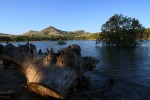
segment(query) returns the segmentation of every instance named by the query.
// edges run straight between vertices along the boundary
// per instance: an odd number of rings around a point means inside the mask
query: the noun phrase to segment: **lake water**
[[[37,46],[37,50],[42,49],[43,52],[45,52],[47,47],[48,48],[54,48],[55,52],[61,48],[68,46],[72,44],[77,44],[81,46],[81,55],[84,56],[92,56],[97,58],[100,59],[100,62],[94,70],[87,74],[91,79],[93,85],[94,83],[93,89],[97,89],[102,87],[106,80],[110,78],[114,80],[114,83],[111,89],[107,90],[105,94],[107,96],[109,96],[118,100],[150,100],[150,50],[150,43],[144,44],[142,46],[135,48],[127,48],[129,49],[122,48],[104,47],[100,44],[96,46],[95,41],[91,40],[85,40],[87,41],[79,40],[75,40],[73,41],[67,41],[67,44],[63,45],[57,45],[57,41],[37,42],[31,42]],[[24,42],[20,42],[19,44],[24,44]],[[13,44],[18,45],[18,43]]]

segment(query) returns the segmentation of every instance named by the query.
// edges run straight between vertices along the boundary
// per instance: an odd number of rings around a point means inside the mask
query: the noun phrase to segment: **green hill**
[[[87,32],[83,31],[85,30],[70,31],[64,31],[56,28],[52,26],[50,26],[40,31],[35,31],[31,30],[21,35],[24,36],[34,36],[32,35],[37,36],[46,36],[55,35],[53,36],[58,35],[67,34],[71,34],[84,35],[88,35],[91,33]]]
[[[2,33],[0,33],[0,36],[11,36],[13,35]]]
[[[28,36],[37,35],[38,33],[38,31],[35,31],[31,30],[23,34],[21,35],[23,36]]]

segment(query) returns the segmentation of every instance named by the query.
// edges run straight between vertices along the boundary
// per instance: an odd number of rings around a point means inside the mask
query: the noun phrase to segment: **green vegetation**
[[[144,27],[140,23],[137,19],[128,17],[126,16],[121,15],[123,14],[116,14],[110,18],[105,24],[103,24],[101,28],[102,32],[99,36],[98,42],[102,42],[104,44],[108,46],[125,47],[134,47],[140,45],[143,41],[143,39],[147,39],[148,37],[148,35]]]
[[[58,45],[62,45],[67,43],[63,40],[59,40],[57,43]]]
[[[145,31],[145,37],[149,39],[150,39],[150,28],[147,28]]]
[[[94,34],[87,35],[73,34],[67,34],[53,35],[47,35],[49,36],[45,35],[36,35],[22,36],[0,36],[0,41],[18,41],[16,42],[25,41],[57,41],[61,39],[62,40],[83,40],[92,39],[96,39],[97,36],[98,38],[98,33],[92,33]]]
[[[98,38],[98,33],[91,34],[91,33],[83,31],[85,30],[69,31],[63,31],[51,26],[49,27],[48,27],[40,31],[37,31],[31,30],[21,35],[15,36],[14,35],[12,36],[5,34],[0,34],[0,41],[18,41],[16,42],[23,41],[51,41],[66,40],[83,40],[92,39],[96,39],[97,36]]]

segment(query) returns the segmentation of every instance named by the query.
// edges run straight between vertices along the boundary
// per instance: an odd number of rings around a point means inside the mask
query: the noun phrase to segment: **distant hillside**
[[[35,31],[31,30],[27,32],[21,35],[24,35],[22,36],[30,35],[34,35],[38,34],[38,31]]]
[[[0,33],[0,36],[11,36],[13,35],[2,33]]]
[[[40,31],[39,32],[40,35],[55,35],[67,33],[66,31],[63,31],[56,28],[52,26],[51,26],[49,27],[48,27]]]
[[[33,35],[41,35],[39,36],[43,35],[41,36],[46,35],[55,35],[68,34],[76,34],[87,35],[91,33],[87,32],[83,31],[85,30],[70,31],[64,31],[56,28],[52,26],[50,26],[40,31],[35,31],[31,30],[21,35],[24,35],[22,36]]]

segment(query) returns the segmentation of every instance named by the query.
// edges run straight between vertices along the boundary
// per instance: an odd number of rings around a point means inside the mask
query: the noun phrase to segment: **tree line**
[[[22,42],[23,41],[57,41],[61,39],[62,40],[97,40],[95,39],[99,40],[104,38],[103,35],[103,33],[101,32],[96,32],[98,33],[93,33],[87,36],[82,36],[74,34],[65,34],[58,36],[60,35],[56,36],[53,35],[49,36],[35,36],[37,35],[29,36],[0,36],[0,40],[1,42],[12,41]],[[145,31],[145,35],[144,37],[148,39],[150,36],[150,28],[147,28]]]
[[[96,39],[99,35],[99,33],[93,33],[93,34],[82,36],[84,35],[74,34],[68,34],[54,35],[47,36],[45,35],[46,36],[42,35],[44,36],[40,35],[42,36],[38,35],[26,36],[18,36],[20,35],[16,36],[0,36],[0,41],[18,41],[16,42],[25,41],[57,41],[61,39],[62,40],[83,40]]]

